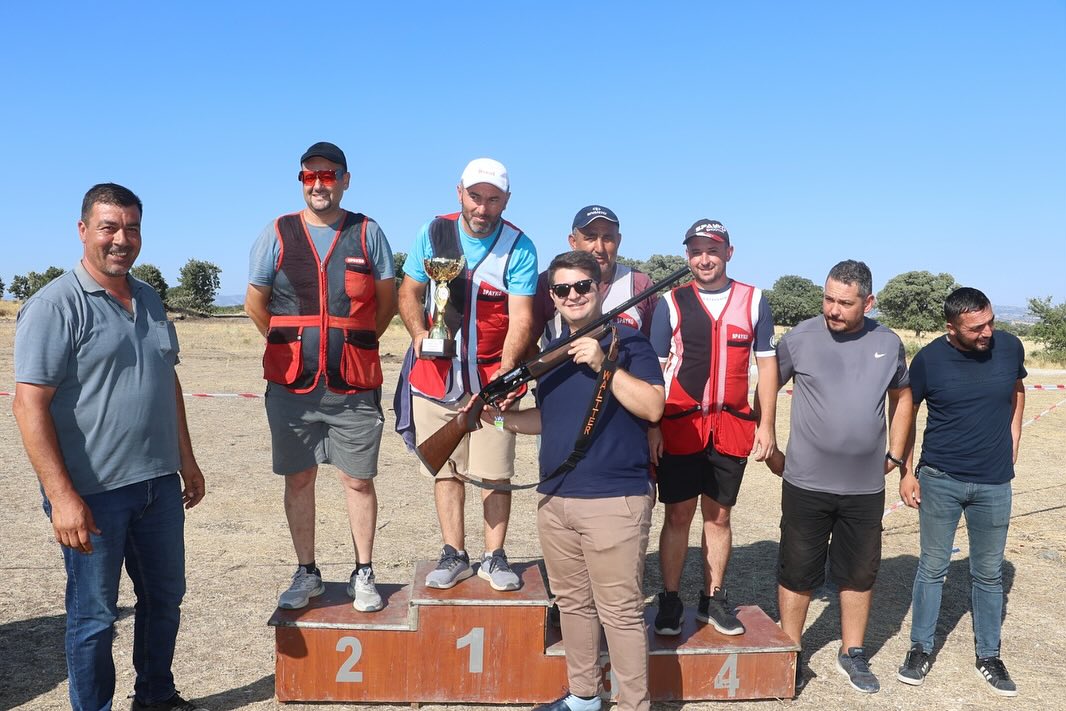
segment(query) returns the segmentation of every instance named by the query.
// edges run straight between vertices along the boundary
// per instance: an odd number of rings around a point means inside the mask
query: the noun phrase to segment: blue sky
[[[878,290],[890,276],[913,269],[948,272],[1004,305],[1023,305],[1030,296],[1066,297],[1066,2],[1012,2],[499,3],[495,5],[442,3],[5,3],[0,11],[0,60],[5,98],[0,116],[0,199],[5,217],[0,233],[0,279],[55,264],[69,269],[81,255],[75,227],[82,195],[94,182],[119,181],[145,200],[142,261],[158,265],[172,286],[187,258],[207,259],[222,267],[222,294],[244,294],[249,246],[275,216],[302,208],[298,156],[315,140],[332,140],[346,151],[353,177],[344,205],[378,219],[395,250],[407,252],[421,223],[456,207],[454,185],[468,159],[489,155],[507,164],[514,192],[506,216],[532,236],[544,263],[561,250],[575,210],[588,203],[603,203],[620,214],[625,257],[681,252],[681,234],[698,217],[718,218],[729,227],[736,248],[730,275],[768,288],[782,274],[799,274],[819,282],[840,258],[862,259],[871,266]]]

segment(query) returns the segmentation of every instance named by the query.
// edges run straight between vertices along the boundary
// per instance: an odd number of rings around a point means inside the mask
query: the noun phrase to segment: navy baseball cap
[[[306,162],[309,158],[316,157],[321,157],[333,163],[341,165],[346,173],[347,171],[347,165],[345,155],[341,149],[333,143],[325,142],[318,142],[309,147],[302,156],[300,160],[301,165]]]
[[[619,220],[613,211],[605,207],[597,205],[590,205],[579,210],[573,221],[572,229],[582,229],[587,226],[596,219],[605,219],[619,225]]]
[[[700,219],[693,224],[685,234],[683,244],[687,244],[689,240],[697,236],[706,237],[715,241],[729,244],[730,240],[728,232],[722,223],[716,220]]]

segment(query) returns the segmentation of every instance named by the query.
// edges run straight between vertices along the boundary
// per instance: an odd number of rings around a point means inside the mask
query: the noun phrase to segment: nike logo
[[[874,355],[875,359],[879,359],[888,354],[884,353],[879,353],[875,352]]]

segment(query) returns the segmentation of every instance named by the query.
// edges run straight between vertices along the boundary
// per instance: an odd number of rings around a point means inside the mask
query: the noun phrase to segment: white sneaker
[[[293,575],[290,587],[279,596],[278,607],[284,609],[299,609],[305,607],[308,603],[310,598],[320,595],[326,590],[320,575],[309,573],[301,564]]]
[[[352,572],[346,593],[353,598],[353,606],[355,610],[362,612],[374,612],[383,608],[383,601],[376,588],[374,574],[372,568],[366,568]]]

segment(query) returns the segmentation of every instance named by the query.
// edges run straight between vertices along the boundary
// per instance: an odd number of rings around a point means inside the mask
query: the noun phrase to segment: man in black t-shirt
[[[995,694],[1014,697],[1018,692],[999,656],[1003,607],[1002,566],[1012,501],[1011,482],[1018,453],[1024,404],[1024,348],[1013,334],[993,330],[994,316],[988,297],[974,288],[960,288],[949,295],[944,306],[947,334],[922,348],[911,363],[910,382],[915,410],[926,400],[928,415],[918,470],[906,466],[900,484],[900,496],[907,505],[919,510],[921,551],[912,596],[911,648],[897,674],[899,682],[919,686],[929,670],[943,587],[959,518],[965,514],[968,537],[977,671]]]

